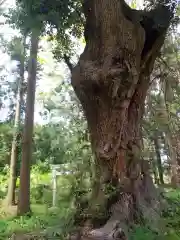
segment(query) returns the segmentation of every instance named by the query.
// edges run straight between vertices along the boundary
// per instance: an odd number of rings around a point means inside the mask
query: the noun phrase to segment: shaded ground
[[[13,240],[50,239],[66,239],[65,234],[73,227],[72,216],[72,209],[68,209],[68,205],[63,205],[58,208],[49,208],[45,205],[32,205],[32,209],[33,213],[31,217],[14,217],[13,215],[16,209],[11,209],[8,211],[2,208],[0,212],[0,240],[12,239]],[[160,237],[145,226],[135,226],[130,235],[129,240],[180,240],[180,190],[173,190],[167,187],[166,191],[166,195],[168,198],[169,206],[162,216],[162,221],[164,221],[166,228],[161,230],[165,233],[163,238]]]
[[[33,213],[31,217],[25,216],[27,217],[14,217],[14,213],[16,210],[10,212],[10,210],[6,211],[5,209],[1,208],[0,215],[0,240],[12,239],[16,240],[43,239],[60,239],[59,236],[64,234],[64,224],[69,221],[69,213],[68,208],[63,207],[61,208],[49,208],[45,205],[32,205],[32,211]],[[67,225],[70,226],[71,224]]]

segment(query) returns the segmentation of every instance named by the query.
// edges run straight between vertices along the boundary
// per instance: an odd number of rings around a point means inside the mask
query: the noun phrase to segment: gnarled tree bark
[[[158,7],[165,21],[164,25],[159,27],[155,25],[154,17],[159,14],[157,9],[147,12],[133,10],[122,0],[86,0],[84,3],[84,11],[86,19],[85,33],[86,45],[84,51],[80,57],[78,65],[72,71],[72,84],[77,95],[82,105],[87,120],[92,142],[92,148],[96,158],[98,171],[97,172],[99,180],[94,193],[93,206],[99,205],[109,211],[107,223],[99,229],[91,231],[88,236],[88,239],[117,239],[118,235],[122,235],[119,239],[126,239],[125,234],[125,227],[135,221],[141,220],[150,216],[157,216],[156,211],[159,207],[155,189],[151,180],[148,174],[148,170],[140,159],[141,139],[141,120],[143,116],[145,98],[150,82],[150,74],[159,51],[164,41],[166,31],[170,22],[171,14],[168,8],[163,6]],[[111,201],[110,207],[106,199],[103,187],[105,183],[110,183],[115,181],[115,186],[118,190],[118,194],[115,201]],[[93,222],[93,228],[100,227]]]

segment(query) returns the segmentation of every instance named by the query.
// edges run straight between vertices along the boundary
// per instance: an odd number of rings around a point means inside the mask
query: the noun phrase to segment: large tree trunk
[[[22,144],[22,157],[20,173],[20,186],[18,204],[18,214],[21,215],[25,214],[29,212],[30,212],[30,170],[32,154],[32,140],[33,134],[34,114],[35,94],[36,84],[37,62],[38,43],[39,41],[39,32],[35,30],[32,31],[31,40],[31,44],[30,57],[28,65],[28,72],[27,95],[26,105],[25,116],[25,121],[23,137]]]
[[[142,17],[143,12],[132,10],[121,0],[86,0],[84,3],[84,10],[86,18],[86,25],[85,32],[86,46],[77,66],[72,70],[72,84],[76,93],[82,104],[85,115],[87,120],[92,142],[92,148],[96,158],[98,172],[99,183],[96,187],[93,202],[93,206],[97,205],[104,206],[105,210],[110,212],[107,223],[101,229],[91,232],[91,237],[96,239],[98,235],[102,235],[102,239],[112,239],[112,233],[116,235],[115,228],[120,229],[116,223],[120,224],[123,230],[123,226],[130,224],[135,221],[145,218],[150,220],[149,216],[153,216],[156,220],[156,215],[154,210],[159,208],[154,186],[148,174],[148,169],[140,159],[141,137],[140,131],[141,127],[141,120],[143,116],[144,103],[150,80],[150,74],[159,50],[164,41],[165,33],[169,24],[169,18],[167,25],[155,33],[153,29],[146,25],[146,20],[141,23],[139,21]],[[114,179],[116,180],[115,186],[120,193],[116,196],[116,201],[107,206],[105,195],[103,188],[105,183],[115,182]],[[166,8],[162,10],[163,15],[169,13]],[[94,223],[94,227],[100,227]],[[152,12],[152,16],[156,12]]]
[[[21,61],[20,59],[19,67],[20,77],[18,81],[18,87],[16,108],[14,126],[14,133],[13,138],[11,151],[10,166],[10,173],[8,189],[7,198],[7,205],[15,205],[15,191],[16,187],[17,171],[18,151],[18,147],[20,143],[19,141],[19,137],[21,133],[20,130],[20,125],[21,109],[23,102],[23,93],[24,73],[24,62],[25,50],[25,46],[26,36],[24,39],[23,45],[24,51],[24,56],[21,56]]]

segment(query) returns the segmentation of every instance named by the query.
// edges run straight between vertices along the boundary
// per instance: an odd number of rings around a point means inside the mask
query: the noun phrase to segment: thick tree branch
[[[63,57],[64,62],[65,62],[69,69],[72,75],[73,66],[74,67],[70,60],[70,57],[68,55],[64,54]]]

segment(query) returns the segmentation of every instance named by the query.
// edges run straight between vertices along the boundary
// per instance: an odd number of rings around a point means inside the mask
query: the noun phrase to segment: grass
[[[65,239],[64,235],[68,230],[72,228],[73,224],[73,209],[68,206],[70,206],[70,202],[61,196],[62,198],[58,204],[59,208],[49,208],[47,203],[45,204],[31,204],[32,216],[14,217],[14,213],[16,212],[16,208],[6,209],[2,205],[0,208],[0,240],[4,240],[9,239],[15,232],[17,240],[34,239]],[[165,188],[165,195],[169,203],[167,208],[162,217],[165,227],[161,233],[155,233],[151,231],[148,227],[136,226],[134,228],[129,239],[132,240],[180,240],[180,189],[176,190],[169,188]],[[24,238],[28,236],[47,236],[45,238]]]
[[[17,208],[13,207],[9,208],[5,207],[4,200],[3,200],[6,195],[7,187],[7,179],[2,178],[0,173],[0,182],[2,186],[2,189],[0,193],[0,240],[4,240],[9,239],[14,233],[18,236],[14,239],[22,240],[22,236],[35,234],[39,236],[44,234],[50,236],[45,239],[62,239],[55,237],[56,235],[61,236],[72,226],[71,221],[72,221],[73,209],[69,206],[72,205],[69,197],[69,193],[70,185],[69,180],[64,177],[59,177],[57,183],[58,181],[58,188],[60,190],[57,194],[57,202],[58,208],[54,208],[50,207],[52,204],[51,174],[40,174],[37,170],[33,170],[31,174],[31,208],[32,212],[31,216],[16,217]],[[17,180],[17,187],[19,186],[19,182]],[[43,187],[46,183],[48,187]]]
[[[168,197],[170,199],[180,201],[180,189],[167,188],[166,187],[165,192],[166,197]]]
[[[135,225],[130,235],[130,240],[176,240],[180,240],[180,189],[173,189],[168,187],[168,188],[163,189],[165,190],[165,196],[168,202],[167,207],[164,212],[162,216],[162,224],[161,229],[158,229],[158,232],[154,232],[147,226]]]
[[[0,240],[9,239],[9,237],[16,233],[16,235],[22,236],[22,234],[31,233],[35,232],[39,234],[41,231],[41,233],[46,229],[54,231],[54,232],[50,234],[54,234],[55,231],[59,231],[62,226],[68,218],[70,213],[66,207],[61,207],[61,209],[55,208],[50,208],[48,209],[46,205],[32,205],[31,207],[32,211],[32,215],[30,217],[26,216],[20,217],[6,216],[5,218],[4,214],[0,221]],[[52,229],[56,227],[56,230]]]

